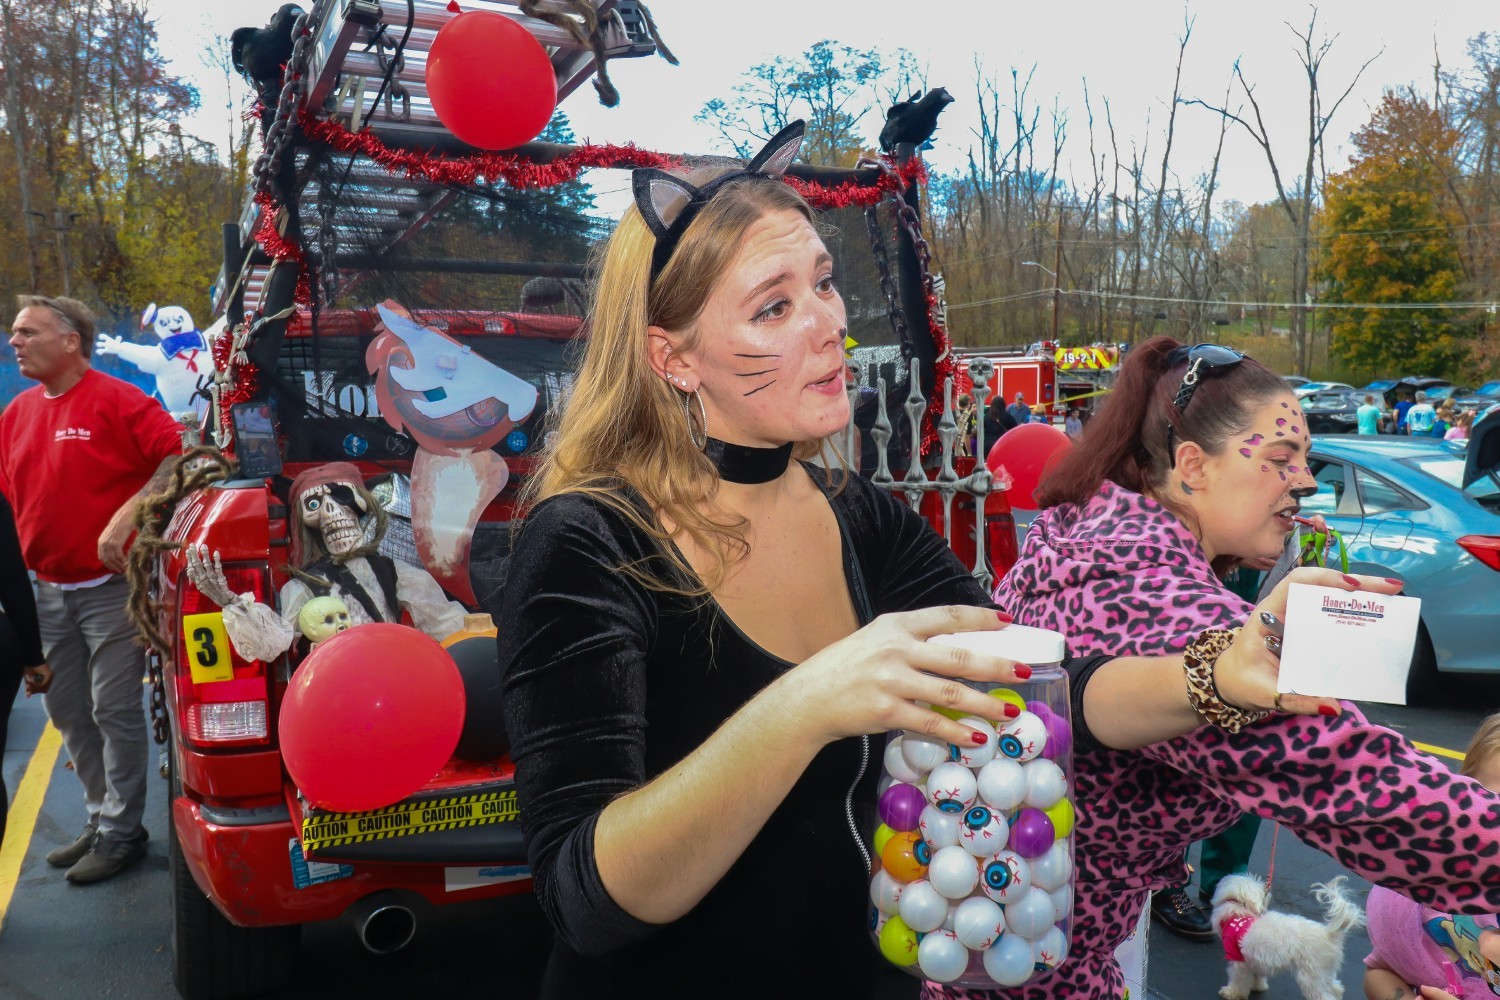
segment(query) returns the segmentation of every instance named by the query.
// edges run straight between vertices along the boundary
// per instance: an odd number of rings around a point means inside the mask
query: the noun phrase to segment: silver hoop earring
[[[691,442],[700,451],[705,449],[708,437],[706,412],[701,396],[701,392],[695,388],[690,392],[686,392],[680,397]],[[702,441],[699,440],[692,421],[689,400],[689,396],[696,397],[698,404],[702,426]]]

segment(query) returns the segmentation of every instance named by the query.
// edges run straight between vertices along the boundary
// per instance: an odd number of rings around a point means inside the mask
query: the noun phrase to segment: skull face
[[[347,606],[338,598],[329,596],[311,598],[300,610],[298,616],[298,625],[301,632],[308,640],[314,643],[322,642],[336,634],[350,628],[352,624]]]
[[[358,518],[366,512],[363,501],[348,485],[337,483],[330,485],[318,485],[302,493],[298,501],[302,523],[321,532],[326,549],[335,560],[345,558],[364,542],[364,532]]]

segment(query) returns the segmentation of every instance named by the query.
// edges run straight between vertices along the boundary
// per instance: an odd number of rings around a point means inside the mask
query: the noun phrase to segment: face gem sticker
[[[1262,465],[1260,470],[1263,472],[1269,472],[1271,471],[1268,466]]]

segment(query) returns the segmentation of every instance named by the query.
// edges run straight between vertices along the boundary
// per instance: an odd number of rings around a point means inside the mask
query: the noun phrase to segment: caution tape
[[[317,813],[304,816],[301,836],[304,852],[314,852],[332,847],[459,828],[507,822],[518,819],[519,807],[513,790],[403,803],[373,811],[342,813]]]

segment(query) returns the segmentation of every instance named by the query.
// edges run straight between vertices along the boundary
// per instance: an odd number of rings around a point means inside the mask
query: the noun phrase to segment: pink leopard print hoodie
[[[924,984],[926,1000],[961,997],[1033,1000],[1121,997],[1124,982],[1112,954],[1138,920],[1151,890],[1185,881],[1184,852],[1193,842],[1224,831],[1246,810],[1278,823],[1351,870],[1429,905],[1471,913],[1500,911],[1500,798],[1413,748],[1397,733],[1370,724],[1348,703],[1339,719],[1275,715],[1232,736],[1212,727],[1137,751],[1079,753],[1075,759],[1077,879],[1071,953],[1060,969],[1031,986],[992,994]],[[1215,578],[1196,539],[1175,516],[1156,502],[1107,481],[1089,504],[1050,507],[1033,522],[1019,560],[995,591],[995,600],[1021,623],[1066,633],[1071,655],[1158,655],[1179,651],[1203,629],[1240,623],[1252,609]]]

